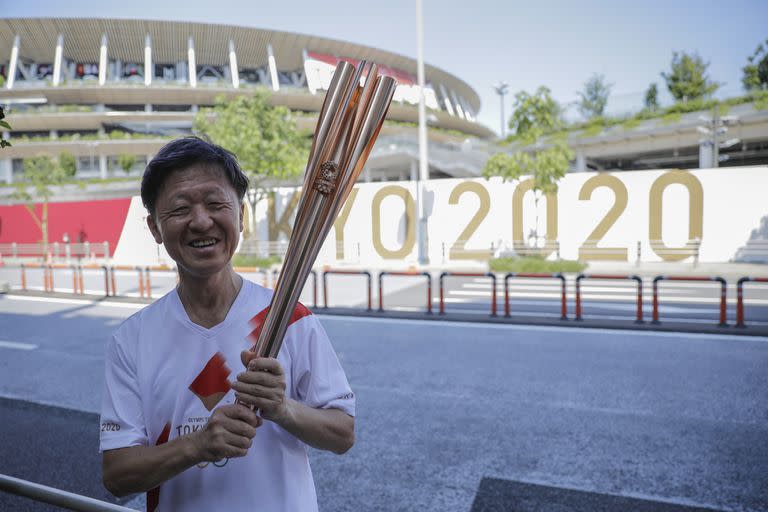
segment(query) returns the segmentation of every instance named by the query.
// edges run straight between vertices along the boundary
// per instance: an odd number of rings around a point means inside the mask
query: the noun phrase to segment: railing
[[[439,285],[440,307],[439,312],[441,315],[445,314],[444,287],[444,278],[449,276],[458,277],[489,277],[491,280],[492,291],[491,289],[491,316],[493,317],[497,316],[497,308],[496,291],[497,279],[496,275],[490,272],[482,273],[454,272],[441,272],[439,279]]]
[[[327,277],[329,274],[344,275],[363,275],[367,277],[367,310],[372,311],[372,277],[370,272],[364,270],[360,271],[346,270],[325,270],[322,275],[323,283],[323,289],[324,307],[328,308],[328,292]]]
[[[745,276],[739,279],[737,283],[737,316],[736,327],[746,327],[744,320],[744,308],[743,287],[745,282],[751,282],[768,283],[768,278],[754,277]]]
[[[520,273],[510,272],[505,275],[504,280],[505,306],[505,317],[511,317],[509,291],[509,280],[513,278],[538,279],[559,279],[561,282],[561,320],[567,320],[567,314],[566,280],[562,273]]]
[[[41,243],[0,243],[0,260],[9,258],[18,259],[31,258],[49,262],[63,261],[68,264],[74,261],[104,259],[108,259],[110,255],[109,243],[105,241],[94,243],[87,242],[79,243],[58,242]]]
[[[135,510],[114,504],[112,504],[55,488],[5,475],[0,473],[0,490],[13,494],[29,498],[39,502],[47,503],[55,506],[81,512],[135,512]]]
[[[579,274],[576,279],[575,283],[576,295],[576,309],[575,320],[579,321],[583,320],[582,315],[581,281],[584,279],[621,280],[634,280],[637,284],[637,298],[636,323],[643,323],[643,286],[642,279],[636,275],[623,275],[601,274]]]
[[[663,280],[672,281],[678,281],[705,282],[710,281],[719,282],[721,286],[719,320],[718,325],[722,327],[727,326],[726,306],[727,292],[727,284],[726,280],[718,276],[669,276],[661,275],[655,277],[653,281],[653,324],[659,324],[658,297],[658,283]]]
[[[383,278],[385,275],[396,276],[409,276],[414,277],[423,276],[427,278],[427,289],[426,314],[432,314],[432,280],[431,275],[427,272],[411,272],[389,271],[381,271],[378,276],[379,288],[379,307],[378,311],[382,312],[384,311],[383,300]]]

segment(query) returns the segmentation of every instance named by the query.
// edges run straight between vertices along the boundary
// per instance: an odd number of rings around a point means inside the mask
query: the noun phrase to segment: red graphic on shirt
[[[269,308],[267,307],[252,318],[249,323],[253,329],[248,338],[254,343],[256,343],[259,335],[263,327]],[[288,325],[290,325],[304,317],[311,315],[313,314],[307,307],[300,303],[297,303]]]
[[[208,411],[212,410],[226,394],[230,389],[230,384],[228,378],[230,370],[226,365],[225,359],[219,351],[211,357],[211,358],[203,369],[190,385],[189,388],[202,402]]]
[[[147,512],[154,512],[157,508],[159,503],[160,485],[146,492]],[[167,423],[157,440],[155,444],[157,446],[164,444],[168,441],[171,427],[171,423]]]

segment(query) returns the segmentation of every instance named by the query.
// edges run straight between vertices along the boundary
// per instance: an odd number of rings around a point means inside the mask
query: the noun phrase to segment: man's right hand
[[[244,457],[251,446],[253,438],[256,434],[256,430],[264,421],[254,412],[243,405],[237,404],[231,404],[216,408],[211,416],[205,428],[191,435],[201,461],[208,462],[214,462],[227,458]]]

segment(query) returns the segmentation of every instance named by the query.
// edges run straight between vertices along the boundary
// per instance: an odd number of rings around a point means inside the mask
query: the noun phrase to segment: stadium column
[[[0,160],[0,169],[3,172],[0,172],[0,176],[2,176],[6,184],[12,184],[13,180],[12,165],[12,161],[9,157],[4,159]],[[7,139],[9,134],[5,131],[3,134],[3,138]]]
[[[100,53],[99,64],[99,76],[98,78],[100,87],[101,86],[105,85],[107,69],[108,62],[107,61],[107,35],[103,33],[101,41]]]
[[[195,88],[197,84],[195,52],[194,41],[191,35],[188,39],[188,58],[189,78],[189,82],[191,87]]]
[[[449,97],[443,84],[440,84],[439,86],[442,96],[444,100],[445,107],[448,112],[451,116],[455,116],[455,113]]]
[[[12,89],[14,84],[15,78],[18,62],[18,57],[20,41],[20,35],[15,35],[12,46],[6,85],[7,89]]]
[[[271,83],[273,91],[279,91],[279,81],[273,49],[271,44],[268,44],[267,51],[268,49],[268,62],[270,73]]]
[[[145,39],[145,44],[144,55],[145,59],[144,72],[144,82],[146,86],[150,86],[152,81],[152,50],[151,37],[147,32]]]
[[[56,50],[55,48],[54,67],[52,81],[53,86],[57,86],[60,84],[62,71],[63,49],[63,35],[59,34],[57,39]]]
[[[577,172],[584,172],[587,170],[586,165],[586,158],[582,150],[578,150],[576,153],[575,170]]]
[[[237,59],[234,42],[231,38],[229,44],[229,49],[230,71],[231,76],[232,80],[232,84],[235,89],[239,88],[239,73],[238,68]]]

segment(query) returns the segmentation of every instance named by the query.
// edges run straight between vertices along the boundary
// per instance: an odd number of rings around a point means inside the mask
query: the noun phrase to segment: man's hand
[[[262,420],[253,411],[241,405],[233,404],[220,407],[214,410],[205,428],[191,435],[198,452],[199,458],[207,462],[214,462],[225,458],[244,457],[251,446],[252,440],[256,433],[256,429],[262,424]]]
[[[288,413],[287,401],[285,395],[286,385],[284,371],[276,358],[260,358],[252,351],[242,351],[241,358],[247,370],[237,376],[237,380],[231,384],[236,393],[236,398],[246,405],[254,406],[260,410],[261,417],[280,424],[284,422]]]

